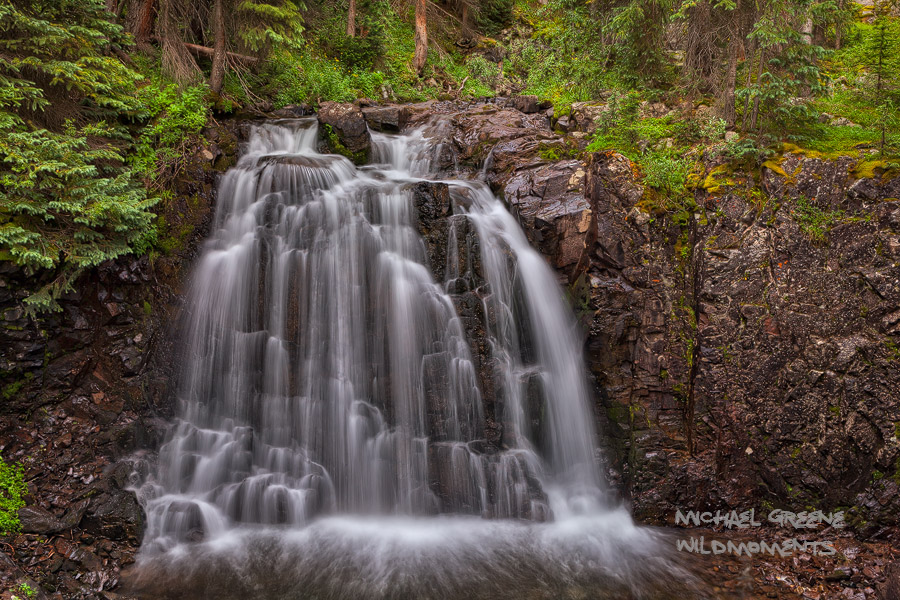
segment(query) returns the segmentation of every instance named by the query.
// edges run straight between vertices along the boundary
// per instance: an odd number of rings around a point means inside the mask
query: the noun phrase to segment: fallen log
[[[214,54],[214,49],[212,48],[184,42],[185,47],[194,54],[207,57],[212,58]],[[256,57],[230,52],[226,52],[227,57],[232,60],[248,64],[255,64],[260,60]]]

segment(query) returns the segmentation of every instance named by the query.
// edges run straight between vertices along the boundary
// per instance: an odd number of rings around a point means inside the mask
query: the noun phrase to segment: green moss
[[[784,158],[782,155],[781,157],[770,159],[766,161],[762,164],[762,169],[768,169],[785,178],[789,179],[790,177],[783,168],[782,165]]]
[[[24,468],[19,464],[7,464],[0,456],[0,535],[17,532],[21,527],[18,515],[18,510],[25,506],[24,496],[28,493],[24,478]]]
[[[152,308],[151,304],[147,301],[145,300],[143,303],[143,310],[145,314],[145,315],[149,316],[152,312]]]
[[[721,192],[726,187],[732,187],[736,185],[735,181],[731,177],[734,172],[734,167],[729,164],[723,164],[712,168],[703,181],[699,186],[708,192],[714,194]]]
[[[859,179],[879,177],[884,180],[891,179],[900,174],[900,163],[896,162],[889,162],[885,160],[862,160],[854,166],[851,172],[852,177]]]
[[[25,380],[19,380],[5,386],[0,394],[6,402],[14,398],[19,392],[25,384]]]

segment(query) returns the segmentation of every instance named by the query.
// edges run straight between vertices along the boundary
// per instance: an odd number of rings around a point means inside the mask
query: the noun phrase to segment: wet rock
[[[355,104],[345,103],[325,102],[319,107],[318,118],[320,123],[330,126],[340,143],[351,153],[355,154],[368,152],[370,145],[370,136],[363,112]]]
[[[143,524],[142,510],[133,492],[119,489],[113,489],[108,492],[99,495],[96,499],[92,500],[81,522],[81,526],[84,531],[113,540],[139,540]]]
[[[307,104],[295,105],[297,104],[290,104],[274,111],[272,115],[277,118],[297,118],[312,115],[314,112],[311,106]]]
[[[513,211],[525,225],[525,230],[534,245],[550,258],[555,266],[562,269],[579,263],[586,258],[593,232],[593,214],[589,203],[583,194],[585,174],[585,165],[581,161],[571,160],[519,171],[512,176],[504,190],[504,197]]]
[[[870,476],[848,475],[886,469],[900,456],[889,429],[876,425],[900,417],[900,405],[890,391],[900,380],[872,332],[883,328],[900,296],[889,280],[900,275],[891,258],[863,253],[863,247],[891,247],[880,220],[893,214],[890,200],[874,206],[870,224],[848,223],[832,228],[827,243],[815,242],[800,227],[794,203],[801,194],[823,211],[854,207],[848,175],[854,159],[829,161],[789,155],[766,178],[765,190],[785,204],[776,214],[762,210],[735,193],[698,197],[718,212],[708,223],[681,228],[663,219],[636,181],[627,158],[598,154],[589,158],[586,188],[598,228],[588,273],[592,313],[588,343],[589,363],[604,391],[600,403],[609,418],[613,444],[627,460],[621,466],[638,516],[653,519],[684,505],[738,506],[752,498],[774,496],[790,506],[800,497],[820,508],[854,504],[885,524],[898,512],[887,476],[872,486]],[[684,454],[689,439],[694,455]]]
[[[363,116],[371,128],[381,131],[394,132],[398,132],[405,128],[409,118],[409,110],[404,106],[375,106],[371,107],[365,107],[361,109]]]
[[[517,96],[510,99],[510,105],[515,109],[523,113],[528,114],[537,113],[541,107],[537,96],[533,95],[520,95],[522,96]]]
[[[66,523],[49,512],[37,506],[27,506],[20,509],[18,513],[22,531],[28,533],[48,534],[60,532],[68,528]]]
[[[425,235],[435,227],[437,221],[451,215],[451,204],[449,188],[447,184],[434,182],[421,182],[413,185],[413,201],[417,214],[417,221],[420,232]]]

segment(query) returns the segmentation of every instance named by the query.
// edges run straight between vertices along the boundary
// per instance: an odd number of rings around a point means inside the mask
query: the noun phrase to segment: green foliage
[[[99,0],[21,0],[13,4],[4,2],[0,7],[0,61],[0,108],[13,111],[24,109],[33,112],[47,108],[53,98],[48,98],[48,91],[56,98],[66,92],[78,95],[92,112],[131,111],[136,108],[131,91],[140,76],[116,58],[105,54],[111,44],[120,45],[127,43],[122,28],[108,21],[103,2]]]
[[[500,75],[499,67],[494,63],[489,61],[480,55],[474,55],[467,58],[465,64],[471,75],[473,77],[486,86],[491,87],[495,86],[499,83]]]
[[[23,595],[26,600],[29,600],[35,597],[38,592],[27,583],[21,583],[17,589],[17,592]],[[13,598],[17,598],[15,595]]]
[[[643,176],[642,182],[648,189],[644,205],[653,212],[660,211],[669,213],[676,224],[686,225],[696,206],[687,184],[691,172],[694,168],[694,161],[684,156],[684,147],[679,146],[676,140],[692,137],[685,130],[693,125],[676,121],[671,117],[639,118],[640,95],[634,91],[624,95],[614,94],[597,122],[598,128],[587,150],[591,152],[613,150],[623,154],[639,166]]]
[[[267,53],[274,47],[298,48],[302,39],[303,23],[301,12],[306,7],[301,3],[296,3],[289,0],[281,0],[276,2],[256,0],[239,0],[234,7],[233,19],[237,25],[236,30],[238,40],[243,48],[258,53]]]
[[[386,39],[385,25],[386,21],[385,14],[390,12],[390,7],[378,0],[357,0],[356,32],[352,38],[346,35],[346,8],[336,4],[323,20],[316,25],[315,38],[328,57],[338,59],[349,71],[373,68],[384,55]]]
[[[381,71],[363,70],[350,70],[336,59],[331,59],[318,55],[310,48],[298,54],[276,53],[271,59],[267,77],[263,76],[267,83],[261,85],[263,91],[272,96],[276,107],[306,102],[315,103],[326,101],[349,101],[361,97],[380,98],[387,77]]]
[[[152,201],[135,181],[131,170],[125,167],[122,147],[128,133],[110,117],[138,117],[142,110],[134,91],[140,75],[106,53],[111,44],[124,43],[122,29],[108,21],[102,0],[58,1],[32,0],[0,7],[0,79],[4,91],[0,95],[0,248],[6,257],[27,268],[53,270],[54,279],[25,300],[32,309],[56,309],[55,298],[66,289],[72,277],[81,270],[130,251],[150,233]],[[57,125],[59,113],[72,115]]]
[[[20,528],[18,510],[25,506],[24,496],[28,493],[24,478],[24,471],[22,466],[18,464],[8,464],[0,456],[0,536],[18,532]]]
[[[644,171],[644,184],[673,196],[685,195],[686,189],[686,182],[693,165],[692,161],[673,154],[657,152],[647,154],[645,160],[641,161]]]
[[[824,48],[806,42],[800,33],[784,25],[774,17],[758,22],[750,37],[758,43],[767,57],[758,78],[750,85],[737,91],[738,105],[750,106],[751,102],[759,106],[758,133],[780,138],[785,132],[796,132],[799,128],[814,122],[818,115],[808,98],[826,92],[826,78],[820,67],[819,61],[828,54]],[[791,139],[798,139],[797,134]]]
[[[665,53],[665,27],[673,16],[674,0],[628,0],[613,8],[611,18],[605,26],[604,31],[614,37],[616,44],[614,48],[618,69],[627,82],[634,84],[646,81],[663,80],[668,62]]]
[[[495,35],[503,29],[511,24],[513,17],[514,0],[482,0],[476,3],[475,21],[478,27],[488,35]]]
[[[826,239],[827,234],[834,225],[844,216],[840,211],[824,211],[803,197],[797,199],[796,205],[792,213],[794,218],[798,223],[802,231],[809,235],[812,240],[819,243],[823,243]]]
[[[509,48],[506,70],[509,74],[523,82],[524,93],[537,95],[540,99],[552,102],[559,112],[565,112],[572,103],[596,98],[605,88],[620,86],[619,74],[607,67],[612,51],[602,43],[604,35],[599,22],[586,4],[564,0],[552,0],[538,9],[519,7],[518,15],[534,29],[530,38],[513,40]]]
[[[200,132],[207,122],[211,106],[208,100],[208,90],[204,84],[181,88],[154,72],[149,83],[139,89],[137,95],[149,120],[136,141],[133,155],[128,158],[134,169],[152,183],[162,175],[177,172],[186,154],[190,140]]]

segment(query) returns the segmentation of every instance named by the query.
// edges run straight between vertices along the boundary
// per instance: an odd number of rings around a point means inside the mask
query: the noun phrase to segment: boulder
[[[25,533],[48,534],[57,533],[68,528],[65,522],[47,511],[38,506],[27,506],[20,509],[18,514],[22,531]]]
[[[340,144],[351,154],[366,154],[370,148],[371,140],[365,117],[362,112],[355,104],[347,103],[324,102],[321,106],[317,117],[321,123],[330,127]]]
[[[404,129],[409,119],[409,110],[404,106],[373,106],[361,108],[361,111],[366,121],[371,128],[381,131],[392,132],[398,132]]]
[[[510,105],[515,109],[523,113],[528,114],[537,113],[541,107],[537,96],[533,95],[522,95],[514,97],[510,100]]]

